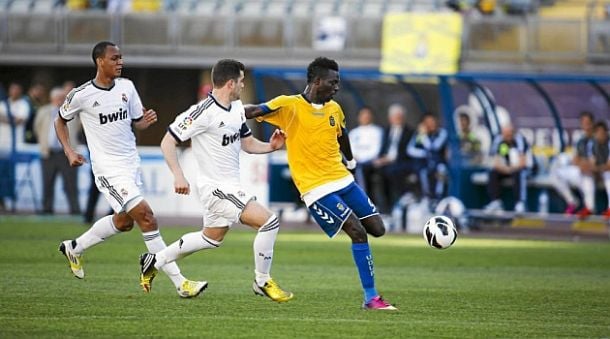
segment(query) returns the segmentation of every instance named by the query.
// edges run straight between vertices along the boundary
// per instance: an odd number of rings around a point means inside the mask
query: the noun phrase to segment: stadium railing
[[[260,1],[270,8],[278,7],[263,16],[260,11],[235,9],[210,13],[217,6],[209,1],[198,4],[190,11],[178,9],[171,12],[156,12],[108,13],[100,10],[82,11],[70,11],[64,10],[23,12],[0,9],[0,62],[37,60],[44,58],[60,63],[73,63],[77,57],[80,62],[88,62],[89,49],[95,42],[106,39],[116,42],[129,51],[131,64],[149,64],[151,51],[166,58],[166,62],[196,65],[208,65],[218,56],[237,53],[252,64],[265,65],[285,65],[300,64],[321,52],[314,49],[315,29],[328,16],[338,12],[346,22],[345,45],[343,49],[322,51],[330,56],[341,57],[346,65],[371,67],[379,65],[383,14],[399,4],[385,0],[323,2],[334,5],[324,13],[308,12],[304,9],[281,9],[297,7],[315,8],[316,3],[295,1],[277,4],[273,1]],[[532,15],[512,16],[466,17],[463,38],[462,63],[467,66],[477,63],[510,63],[514,65],[532,65],[560,64],[577,68],[584,64],[610,63],[610,21],[592,14],[582,18],[557,18]],[[424,2],[402,2],[406,10],[415,8]],[[381,8],[375,12],[367,8],[377,5]],[[350,4],[353,11],[341,10]],[[196,10],[205,4],[208,10]],[[190,2],[181,2],[182,9]],[[440,2],[432,1],[433,8]]]

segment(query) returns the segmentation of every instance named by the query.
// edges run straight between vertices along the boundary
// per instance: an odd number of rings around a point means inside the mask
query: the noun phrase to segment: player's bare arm
[[[188,195],[190,192],[190,186],[184,175],[184,174],[178,160],[177,153],[177,142],[174,138],[170,133],[166,133],[161,142],[161,149],[167,164],[174,177],[174,185],[175,193],[180,194]]]
[[[255,118],[267,114],[259,105],[249,104],[245,105],[244,104],[245,114],[246,118],[249,119]]]
[[[63,148],[65,154],[71,167],[75,167],[83,165],[85,162],[84,156],[78,153],[74,150],[70,144],[69,139],[69,130],[67,125],[67,121],[58,116],[55,120],[54,124],[57,136]]]
[[[147,128],[153,124],[157,122],[158,118],[157,119],[157,114],[154,110],[150,109],[147,110],[143,108],[143,118],[134,123],[134,125],[138,130],[142,130]]]
[[[347,132],[344,128],[341,135],[337,138],[340,148],[340,149],[344,156],[346,161],[346,166],[349,170],[353,170],[356,166],[357,165],[356,161],[353,157],[351,146]]]
[[[283,131],[279,129],[276,129],[270,138],[269,142],[263,142],[251,136],[246,137],[241,140],[241,148],[246,152],[252,154],[260,154],[269,153],[274,151],[283,147],[285,142],[286,137]]]

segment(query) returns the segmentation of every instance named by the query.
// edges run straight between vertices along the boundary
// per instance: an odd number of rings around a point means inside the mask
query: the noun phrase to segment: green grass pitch
[[[397,313],[364,311],[360,309],[362,295],[347,236],[341,235],[331,241],[312,225],[312,232],[282,230],[276,244],[272,275],[285,288],[295,292],[295,299],[288,303],[278,304],[253,294],[251,290],[253,275],[252,243],[254,232],[238,228],[231,232],[220,249],[196,253],[178,263],[188,278],[209,280],[209,288],[198,298],[187,300],[179,299],[170,282],[162,273],[156,278],[152,294],[143,294],[138,284],[138,255],[145,250],[139,230],[117,236],[87,252],[85,256],[85,280],[72,278],[65,260],[57,250],[59,242],[83,233],[85,226],[33,218],[2,217],[0,223],[0,338],[27,337],[138,337],[274,338],[455,337],[610,337],[610,242],[584,243],[459,238],[452,248],[442,251],[429,248],[421,237],[393,235],[371,240],[375,263],[377,287],[384,297],[401,308]],[[161,231],[168,244],[193,228],[166,228]]]

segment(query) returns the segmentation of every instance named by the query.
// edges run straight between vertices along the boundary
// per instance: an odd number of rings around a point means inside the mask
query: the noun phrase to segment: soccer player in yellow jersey
[[[289,167],[295,184],[314,219],[329,237],[334,237],[342,228],[352,240],[352,253],[364,291],[363,309],[388,310],[398,309],[382,299],[375,287],[373,261],[367,238],[367,233],[375,237],[383,236],[385,228],[376,208],[364,191],[355,182],[353,176],[348,170],[356,168],[356,162],[353,158],[345,125],[345,116],[339,104],[332,99],[339,89],[339,67],[335,61],[327,58],[319,57],[309,64],[307,71],[307,86],[302,94],[289,96],[283,95],[259,105],[245,105],[246,118],[256,118],[258,122],[265,121],[278,127],[285,132]],[[343,157],[347,162],[343,165]]]

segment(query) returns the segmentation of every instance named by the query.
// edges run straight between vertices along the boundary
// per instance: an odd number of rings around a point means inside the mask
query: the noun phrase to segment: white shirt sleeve
[[[143,106],[137,90],[131,81],[130,80],[130,84],[132,89],[130,98],[128,98],[129,102],[129,113],[132,120],[138,120],[142,118],[143,114]]]
[[[62,106],[60,107],[59,114],[61,118],[67,121],[73,120],[80,111],[80,103],[76,94],[76,89],[73,89],[68,95],[65,100]]]
[[[168,127],[168,131],[179,141],[183,142],[191,138],[196,135],[206,131],[209,125],[209,119],[204,107],[204,103],[203,101],[195,105],[192,105],[189,109],[177,116],[173,123]]]

